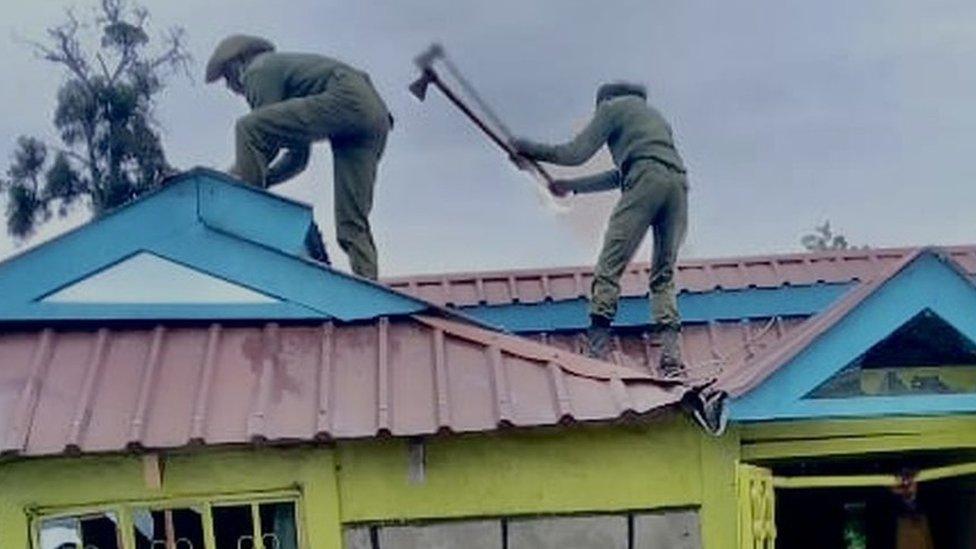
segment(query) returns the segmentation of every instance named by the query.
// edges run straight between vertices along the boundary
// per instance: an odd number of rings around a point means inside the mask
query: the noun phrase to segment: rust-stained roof
[[[646,371],[595,361],[554,347],[440,318],[413,316],[380,319],[368,324],[277,325],[139,326],[55,327],[0,332],[0,450],[7,454],[35,456],[75,452],[108,452],[134,448],[174,448],[197,444],[279,443],[380,436],[412,436],[446,432],[490,431],[504,426],[530,427],[569,422],[606,421],[647,414],[678,403],[687,389],[681,386],[656,383]]]
[[[804,285],[816,283],[839,283],[871,279],[918,248],[880,248],[876,249],[835,251],[713,259],[692,259],[679,262],[677,276],[679,290],[687,292],[705,292],[719,289],[772,288],[787,285]],[[546,300],[559,301],[588,297],[592,276],[592,267],[579,267],[409,276],[385,280],[390,287],[439,304],[455,306],[492,305],[541,302]],[[622,297],[634,297],[648,295],[649,263],[634,263],[629,267],[621,281]],[[976,245],[942,248],[958,263],[971,274],[976,274]]]

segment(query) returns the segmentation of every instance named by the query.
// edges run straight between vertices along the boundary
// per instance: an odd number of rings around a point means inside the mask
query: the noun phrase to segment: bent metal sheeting
[[[444,432],[490,431],[503,427],[536,427],[568,422],[606,421],[652,413],[681,401],[685,387],[658,384],[646,372],[596,361],[535,342],[439,318],[413,316],[380,319],[372,324],[262,325],[179,325],[46,328],[0,333],[0,433],[3,453],[28,456],[115,451],[136,448],[174,448],[197,444],[281,443],[381,436],[415,436]]]

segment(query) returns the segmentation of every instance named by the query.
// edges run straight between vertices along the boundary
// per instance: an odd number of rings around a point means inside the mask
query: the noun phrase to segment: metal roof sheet
[[[440,318],[416,316],[379,319],[368,324],[264,325],[156,326],[44,328],[0,333],[0,450],[9,454],[32,456],[77,452],[112,452],[134,447],[173,448],[196,444],[278,443],[378,436],[415,436],[440,432],[490,431],[504,426],[535,427],[574,421],[605,421],[647,414],[679,402],[687,388],[656,382],[646,370],[599,362],[554,347]]]
[[[684,292],[702,292],[751,288],[773,288],[789,285],[806,285],[818,283],[844,283],[873,278],[917,248],[880,248],[876,249],[835,251],[713,259],[692,259],[679,262],[677,270],[678,288]],[[505,305],[515,303],[534,303],[588,298],[592,279],[592,267],[579,267],[409,276],[389,279],[385,281],[391,287],[436,303],[460,307],[482,305]],[[647,296],[650,265],[646,263],[634,263],[629,267],[621,281],[622,297]],[[950,256],[971,274],[976,274],[976,245],[944,247]]]

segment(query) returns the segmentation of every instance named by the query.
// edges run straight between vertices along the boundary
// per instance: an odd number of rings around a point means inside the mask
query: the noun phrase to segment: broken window
[[[198,508],[177,508],[160,510],[138,509],[133,510],[133,526],[135,537],[136,549],[204,549],[203,518],[202,510]]]
[[[862,396],[891,396],[917,394],[947,394],[976,393],[976,344],[950,324],[929,310],[924,310],[881,341],[877,343],[809,394],[809,398],[846,398]]]
[[[120,549],[122,545],[119,532],[117,515],[113,513],[94,513],[84,515],[46,519],[41,521],[39,531],[40,549]]]

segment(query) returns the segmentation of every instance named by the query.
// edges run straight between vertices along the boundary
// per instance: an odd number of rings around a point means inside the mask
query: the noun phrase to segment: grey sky
[[[404,89],[416,74],[410,59],[434,40],[442,41],[457,64],[516,132],[539,139],[568,139],[591,112],[596,84],[607,79],[634,79],[648,83],[651,99],[671,121],[691,172],[691,225],[686,256],[720,256],[796,250],[799,235],[827,217],[855,242],[876,246],[975,242],[976,120],[976,4],[970,0],[927,2],[880,0],[725,2],[570,1],[406,2],[291,0],[287,2],[154,0],[146,2],[156,27],[183,24],[197,60],[193,82],[177,78],[162,99],[159,117],[165,127],[165,146],[174,165],[225,167],[232,162],[232,124],[246,106],[219,86],[202,85],[202,66],[214,44],[228,32],[248,32],[268,36],[283,50],[311,50],[332,55],[368,70],[398,119],[380,175],[373,218],[383,274],[585,264],[592,263],[612,196],[575,202],[571,212],[558,214],[541,206],[528,176],[519,172],[436,94],[420,105]],[[43,0],[7,6],[0,28],[0,65],[7,77],[0,81],[0,165],[5,166],[17,134],[50,135],[50,118],[61,73],[34,59],[14,35],[37,37],[71,5],[84,10],[92,3]],[[333,256],[346,268],[332,235],[330,154],[322,144],[308,172],[279,191],[314,205]],[[0,257],[16,250],[13,242],[0,235]],[[71,224],[61,221],[43,230],[40,239]]]

